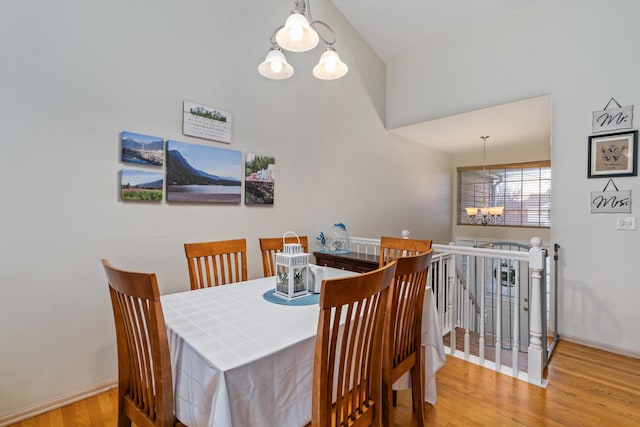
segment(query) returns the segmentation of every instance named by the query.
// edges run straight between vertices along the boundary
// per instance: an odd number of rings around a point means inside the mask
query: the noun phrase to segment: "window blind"
[[[503,226],[550,228],[551,196],[551,174],[550,161],[534,162],[484,166],[462,167],[457,169],[458,178],[457,199],[457,225],[469,225],[465,207],[496,206],[504,206]]]

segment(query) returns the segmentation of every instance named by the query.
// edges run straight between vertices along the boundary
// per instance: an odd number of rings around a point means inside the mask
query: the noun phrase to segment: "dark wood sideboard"
[[[320,252],[312,252],[316,260],[316,264],[322,266],[326,266],[362,273],[371,271],[377,269],[379,264],[379,257],[374,255],[353,252],[348,254],[335,254]]]

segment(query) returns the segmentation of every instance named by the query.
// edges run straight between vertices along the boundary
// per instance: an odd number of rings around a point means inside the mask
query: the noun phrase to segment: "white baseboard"
[[[527,372],[519,371],[514,375],[512,367],[502,366],[498,369],[496,369],[496,365],[494,361],[487,360],[485,359],[481,364],[479,357],[474,355],[469,355],[468,360],[465,356],[465,352],[456,349],[452,352],[450,346],[444,346],[446,355],[450,355],[459,359],[465,360],[473,364],[517,379],[539,387],[546,389],[548,385],[548,381],[546,379],[542,379],[540,383],[534,381],[530,381]]]
[[[19,411],[0,416],[0,427],[4,427],[41,414],[73,403],[87,398],[110,390],[117,387],[117,379],[100,384],[75,392],[60,396],[54,399],[36,404]]]
[[[604,344],[572,336],[561,332],[560,335],[560,340],[563,340],[582,345],[613,353],[637,359],[640,359],[640,353],[623,348]]]

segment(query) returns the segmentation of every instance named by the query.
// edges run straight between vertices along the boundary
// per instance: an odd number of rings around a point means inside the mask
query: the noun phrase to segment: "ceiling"
[[[357,0],[332,0],[338,9],[388,66],[422,48],[425,44],[462,27],[479,27],[514,13],[538,0],[402,0],[387,1]],[[490,135],[492,145],[500,146],[538,142],[549,143],[551,132],[551,95],[546,95],[452,116],[391,129],[392,133],[442,151],[454,154],[477,149],[481,135]]]
[[[499,19],[512,14],[535,3],[540,0],[365,0],[331,0],[337,8],[384,61],[389,64],[396,59],[411,55],[427,42],[446,34],[459,31],[460,28],[484,27]]]
[[[410,140],[416,141],[432,148],[452,154],[456,154],[471,151],[477,151],[482,146],[480,136],[486,135],[491,137],[486,142],[495,148],[512,147],[517,144],[524,145],[530,145],[538,143],[549,143],[551,132],[551,95],[545,95],[469,112],[391,129],[390,132]]]

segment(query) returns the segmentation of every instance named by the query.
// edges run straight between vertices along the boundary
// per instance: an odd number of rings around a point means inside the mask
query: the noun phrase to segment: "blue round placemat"
[[[319,294],[310,294],[292,299],[291,300],[275,295],[275,289],[270,289],[263,294],[263,298],[267,301],[273,303],[282,305],[295,306],[302,306],[318,304],[319,302]]]

